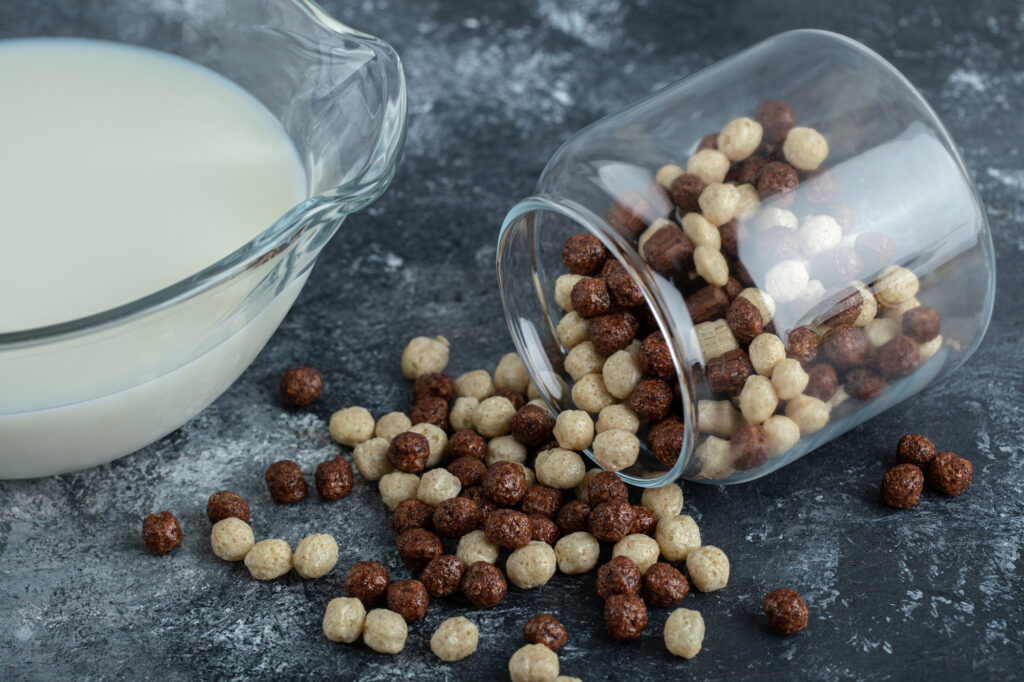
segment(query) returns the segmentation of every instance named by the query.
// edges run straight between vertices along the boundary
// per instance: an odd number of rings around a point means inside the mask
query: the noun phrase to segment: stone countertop
[[[568,626],[570,642],[560,655],[562,672],[587,679],[756,677],[765,679],[960,678],[1020,676],[1024,644],[1024,574],[1019,567],[1024,526],[1024,433],[1021,350],[1024,310],[1014,292],[1024,286],[1024,173],[1018,151],[1024,102],[1024,14],[1016,1],[828,3],[759,0],[747,3],[594,0],[503,3],[485,11],[478,2],[369,0],[323,3],[340,19],[394,43],[405,61],[410,105],[408,145],[394,185],[372,208],[350,218],[327,248],[294,308],[255,363],[228,392],[197,418],[155,445],[106,467],[40,480],[0,483],[0,658],[10,678],[285,678],[323,676],[367,679],[504,677],[523,622],[539,610],[554,613]],[[642,640],[618,645],[605,634],[593,575],[554,578],[544,589],[511,592],[497,608],[477,613],[460,600],[436,601],[425,621],[412,624],[405,652],[393,657],[326,641],[319,625],[327,601],[342,594],[343,575],[354,561],[375,557],[404,577],[393,548],[388,515],[373,487],[358,477],[353,495],[333,505],[312,498],[293,507],[277,507],[268,497],[261,475],[270,461],[288,457],[308,468],[339,451],[327,434],[326,419],[335,408],[360,403],[376,414],[408,409],[409,389],[397,363],[404,343],[413,334],[444,334],[453,341],[451,372],[487,367],[512,348],[500,311],[493,265],[497,228],[507,208],[530,191],[547,158],[573,131],[673,81],[778,31],[806,26],[835,30],[862,41],[890,60],[920,88],[959,142],[988,209],[997,253],[1000,293],[989,332],[977,353],[950,378],[768,478],[728,489],[686,484],[686,511],[698,519],[706,542],[725,548],[734,569],[727,590],[686,598],[707,620],[704,651],[690,662],[671,657],[660,637],[668,609],[654,609]],[[293,574],[268,584],[250,580],[244,567],[220,562],[210,553],[204,507],[208,494],[226,487],[250,500],[257,536],[297,540],[308,532],[331,532],[342,547],[338,567],[324,579],[304,582]],[[905,514],[879,507],[876,493],[896,439],[907,430],[922,431],[975,463],[975,483],[964,496],[946,500],[926,491],[919,507]],[[797,587],[810,606],[808,631],[787,639],[769,633],[759,609],[763,593],[782,585]],[[440,664],[429,651],[429,636],[443,618],[464,613],[481,626],[480,649],[459,664]],[[324,395],[309,411],[285,411],[275,392],[282,370],[301,363],[319,367],[327,380]],[[143,515],[173,509],[185,529],[184,545],[162,559],[145,553],[138,536]]]

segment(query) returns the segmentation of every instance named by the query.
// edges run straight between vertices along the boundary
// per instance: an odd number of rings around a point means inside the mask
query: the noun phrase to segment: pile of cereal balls
[[[970,486],[973,476],[973,466],[970,461],[951,452],[938,452],[932,440],[923,435],[910,433],[903,436],[897,444],[897,464],[890,468],[883,478],[881,486],[881,499],[885,505],[899,509],[908,509],[918,504],[926,481],[936,491],[951,497],[962,493]]]

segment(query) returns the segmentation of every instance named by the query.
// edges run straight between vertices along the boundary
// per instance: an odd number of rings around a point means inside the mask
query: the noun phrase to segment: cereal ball
[[[463,489],[472,486],[480,485],[486,472],[486,466],[482,460],[467,456],[457,459],[447,466],[447,470],[458,479]]]
[[[687,570],[694,586],[702,592],[711,592],[725,587],[728,582],[730,568],[728,558],[722,550],[714,546],[704,545],[688,553],[686,560]]]
[[[438,534],[444,537],[462,537],[478,527],[482,516],[479,508],[473,500],[463,497],[451,497],[441,501],[432,512],[432,523]],[[424,490],[422,484],[420,490]]]
[[[412,408],[411,419],[414,425],[429,424],[445,429],[449,429],[449,408],[448,401],[439,396],[428,395],[417,400]]]
[[[925,362],[938,352],[938,351],[942,346],[943,338],[941,334],[930,341],[919,345],[919,352],[920,362]]]
[[[790,400],[787,404],[785,410],[785,416],[795,422],[800,430],[801,435],[806,435],[818,431],[828,423],[829,417],[829,410],[827,405],[819,399],[803,395]]]
[[[849,325],[839,325],[825,336],[821,342],[821,348],[827,360],[838,370],[847,369],[859,366],[865,362],[870,348],[865,332],[860,328]],[[914,350],[916,354],[916,344]]]
[[[606,357],[598,353],[592,341],[583,341],[571,349],[565,358],[564,365],[566,372],[576,381],[590,373],[601,372]]]
[[[698,404],[698,428],[700,432],[725,437],[729,437],[744,423],[742,417],[729,400],[700,400]]]
[[[399,503],[395,508],[391,523],[392,530],[397,534],[416,528],[432,529],[432,517],[435,509],[417,499],[406,499]]]
[[[698,202],[704,218],[713,225],[718,226],[728,223],[735,216],[740,196],[734,185],[721,183],[710,183],[700,195]]]
[[[416,493],[417,499],[432,507],[438,506],[441,502],[457,497],[461,489],[461,482],[446,469],[431,469],[423,475]]]
[[[828,144],[824,137],[817,131],[808,127],[793,127],[786,136],[782,149],[785,159],[794,167],[802,171],[816,170],[828,155]]]
[[[615,260],[608,260],[602,271],[602,275],[605,279],[608,288],[613,300],[621,307],[630,308],[643,304],[644,300],[643,291],[637,282],[621,263]]]
[[[631,533],[634,534],[653,535],[657,524],[658,519],[654,512],[646,506],[640,505],[632,505],[634,513],[634,524]]]
[[[785,303],[797,300],[809,281],[809,274],[803,263],[797,260],[782,260],[770,268],[765,275],[764,288],[776,301]]]
[[[227,561],[237,561],[242,560],[254,545],[254,535],[250,526],[244,521],[236,517],[228,516],[215,523],[211,531],[211,547],[216,556]]]
[[[210,496],[207,505],[207,515],[210,522],[214,524],[226,518],[235,517],[247,523],[250,521],[250,511],[247,502],[241,497],[230,491],[220,491]]]
[[[408,416],[401,412],[391,412],[381,417],[377,422],[374,429],[374,433],[375,437],[384,439],[389,442],[396,436],[401,433],[408,431],[412,425],[412,421]]]
[[[562,250],[562,261],[571,274],[588,275],[598,272],[604,263],[607,255],[605,248],[597,236],[587,233],[569,235]]]
[[[647,622],[647,608],[643,601],[637,594],[613,594],[606,600],[604,608],[606,627],[611,637],[617,641],[627,641],[641,637]]]
[[[553,548],[560,536],[559,528],[555,522],[549,517],[535,513],[531,513],[529,518],[531,529],[531,541],[543,542]]]
[[[618,350],[609,356],[602,368],[602,375],[606,389],[613,396],[621,400],[628,398],[643,376],[637,357],[625,350]]]
[[[812,330],[806,327],[800,327],[791,331],[787,339],[787,355],[797,360],[805,365],[814,361],[818,355],[820,344],[820,337]]]
[[[639,382],[628,400],[628,407],[640,417],[649,420],[657,420],[665,417],[671,405],[672,399],[672,391],[668,384],[663,380],[651,378],[646,378]]]
[[[612,472],[606,471],[597,471],[587,483],[587,499],[591,507],[613,500],[628,500],[628,489],[624,481]]]
[[[666,341],[662,332],[656,331],[645,338],[640,346],[638,358],[642,372],[649,376],[669,380],[676,376],[675,367]]]
[[[292,407],[305,407],[315,401],[321,394],[323,385],[322,377],[319,372],[310,367],[300,367],[288,370],[283,376],[279,386],[282,399],[285,405]]]
[[[556,303],[563,311],[568,312],[572,311],[571,296],[571,291],[573,287],[582,277],[582,275],[574,274],[563,274],[556,279],[554,290],[554,298]]]
[[[407,431],[394,437],[390,443],[387,452],[387,457],[390,463],[398,470],[410,473],[417,473],[423,471],[430,455],[430,444],[426,437],[418,433]]]
[[[939,335],[941,328],[941,314],[933,308],[926,306],[919,306],[904,313],[902,323],[903,333],[919,343],[927,343]]]
[[[445,449],[445,459],[454,460],[463,457],[468,457],[483,460],[487,451],[487,441],[474,431],[467,429],[463,429],[458,431],[449,439]]]
[[[608,471],[619,471],[633,465],[637,460],[639,453],[639,441],[635,434],[627,431],[617,430],[609,430],[595,436],[593,444],[593,454],[596,461]]]
[[[736,470],[745,471],[754,469],[764,464],[768,455],[768,439],[766,430],[759,424],[747,424],[736,431],[730,441],[730,450],[733,461],[732,465]]]
[[[759,105],[755,113],[755,119],[763,128],[763,136],[766,142],[773,145],[783,141],[794,125],[795,118],[791,107],[785,101],[765,101]]]
[[[431,637],[430,644],[431,649],[437,657],[446,662],[453,662],[461,660],[475,653],[478,643],[478,627],[473,623],[464,617],[459,616],[445,619]]]
[[[259,580],[272,580],[285,574],[292,568],[292,551],[287,542],[279,539],[268,539],[256,543],[244,557],[244,562],[252,577]]]
[[[433,339],[421,336],[413,338],[404,349],[401,360],[401,367],[404,376],[409,379],[415,379],[424,374],[435,372],[439,373],[444,371],[448,363],[449,357],[449,341],[442,336],[438,336]]]
[[[570,294],[570,299],[573,309],[581,318],[590,319],[607,313],[611,307],[611,296],[603,279],[590,277],[584,277],[575,284]]]
[[[623,404],[617,404],[603,407],[594,428],[597,433],[613,429],[628,431],[635,434],[639,428],[639,417],[627,406]]]
[[[532,538],[532,530],[528,515],[521,512],[509,509],[499,509],[488,514],[484,523],[484,532],[489,539],[500,547],[515,549],[528,545]]]
[[[682,573],[668,563],[658,562],[650,566],[643,576],[641,592],[644,599],[650,606],[661,607],[673,606],[683,599],[689,592],[689,583]]]
[[[430,596],[436,597],[449,596],[456,593],[459,589],[464,570],[463,562],[458,556],[450,555],[441,555],[431,560],[421,573],[420,580]]]
[[[353,461],[360,474],[368,481],[378,481],[385,475],[395,470],[386,456],[389,446],[389,441],[381,437],[368,440],[356,446],[353,451]]]
[[[328,534],[312,534],[304,537],[298,544],[292,557],[292,564],[298,574],[303,578],[312,579],[323,577],[336,565],[338,558],[338,547],[333,537]]]
[[[888,382],[872,370],[865,368],[857,368],[847,372],[844,376],[844,389],[847,394],[857,400],[866,401],[876,398],[887,388]]]
[[[349,597],[357,599],[366,607],[372,607],[378,603],[384,598],[390,579],[387,569],[381,563],[374,561],[363,561],[354,563],[348,573],[344,584],[345,594]]]
[[[378,486],[382,499],[393,512],[400,503],[405,500],[416,497],[420,482],[420,478],[414,474],[399,472],[391,472],[381,477]]]
[[[895,337],[886,343],[877,350],[875,362],[880,373],[890,379],[899,379],[910,375],[916,370],[920,363],[920,355],[917,344],[909,337],[900,335]],[[864,345],[868,345],[865,337]]]
[[[655,538],[659,545],[663,558],[668,561],[679,561],[684,560],[693,552],[701,547],[701,538],[699,529],[694,519],[689,514],[672,517],[665,517],[659,520],[656,530]]]
[[[606,599],[615,594],[637,593],[641,590],[642,576],[639,568],[629,556],[615,555],[610,561],[599,568],[597,576],[597,590],[600,597]]]
[[[538,514],[551,518],[556,516],[561,506],[562,494],[560,490],[543,485],[535,485],[527,491],[520,505],[521,510],[528,514]]]
[[[842,238],[842,230],[838,223],[828,215],[815,215],[806,219],[798,232],[801,248],[805,256],[813,258],[838,246]]]
[[[655,174],[655,182],[666,189],[670,188],[674,180],[685,173],[684,169],[677,165],[673,164],[666,164],[658,169]]]
[[[490,608],[503,600],[507,592],[507,584],[500,570],[490,563],[483,561],[477,561],[469,566],[464,573],[461,585],[461,589],[465,597],[477,608]]]
[[[530,589],[547,583],[554,574],[557,562],[555,553],[552,547],[545,542],[531,541],[526,545],[513,551],[506,561],[505,569],[509,580],[520,589]]]
[[[667,619],[664,628],[664,638],[666,649],[672,654],[686,659],[690,659],[697,655],[701,649],[705,631],[704,621],[698,611],[681,608],[674,611]]]
[[[474,414],[473,420],[476,431],[485,438],[493,438],[505,435],[509,433],[512,421],[517,411],[511,401],[504,397],[496,396],[481,401]]]
[[[411,427],[409,433],[418,434],[426,438],[429,450],[425,466],[427,468],[431,468],[440,464],[443,459],[445,451],[447,447],[448,439],[446,432],[441,428],[433,424],[427,423],[418,423]]]
[[[492,395],[495,389],[490,373],[483,369],[479,369],[464,373],[455,380],[455,392],[457,396],[465,398],[473,398],[478,401],[482,401]]]
[[[542,644],[556,653],[564,647],[568,639],[566,628],[551,614],[540,613],[531,618],[523,627],[522,632],[525,640],[531,644]]]
[[[414,382],[412,390],[413,402],[418,402],[424,398],[431,397],[437,397],[443,399],[447,404],[455,394],[454,383],[450,376],[437,372],[432,372],[419,375]]]
[[[357,406],[336,411],[330,416],[329,427],[330,435],[335,442],[352,447],[373,437],[376,423],[369,411],[362,407]]]
[[[343,597],[333,599],[328,603],[322,622],[323,632],[329,640],[336,642],[353,643],[362,635],[366,614],[363,604],[356,598]]]
[[[410,622],[422,619],[426,616],[429,605],[429,597],[425,586],[419,580],[407,579],[393,582],[387,588],[386,597],[388,609],[400,615],[405,621]]]
[[[144,545],[154,554],[161,555],[168,553],[182,543],[183,535],[179,522],[169,510],[148,515],[143,521],[142,536]]]
[[[484,477],[482,484],[485,494],[498,505],[512,506],[518,503],[526,493],[525,475],[522,468],[515,463],[511,462],[498,461],[491,465]]]
[[[508,388],[519,393],[525,393],[530,381],[529,373],[521,357],[516,353],[507,353],[500,360],[494,374],[494,385],[498,388]]]
[[[774,414],[779,402],[779,398],[774,385],[774,371],[772,380],[756,374],[748,377],[740,394],[739,399],[740,411],[749,424],[761,424]]]
[[[582,450],[590,447],[594,436],[594,422],[587,412],[580,410],[568,410],[562,412],[557,416],[553,430],[554,437],[562,448],[569,450]]]
[[[686,167],[687,174],[695,175],[704,185],[723,182],[729,169],[730,163],[729,159],[722,151],[706,149],[697,152],[688,159]]]
[[[950,496],[955,496],[960,494],[968,488],[972,480],[973,474],[973,466],[970,461],[951,452],[941,452],[928,464],[927,475],[929,485],[940,492]]]
[[[531,447],[539,447],[553,440],[553,430],[557,421],[546,408],[528,404],[516,412],[511,423],[511,435],[516,441]]]
[[[337,501],[347,496],[351,493],[354,481],[351,466],[343,457],[339,456],[320,463],[315,470],[315,484],[320,497],[327,501]]]
[[[918,434],[907,434],[900,438],[897,447],[897,462],[902,463],[909,463],[925,469],[936,456],[936,448],[933,442],[925,436]]]
[[[777,335],[769,333],[762,333],[755,337],[750,344],[748,354],[755,371],[759,374],[770,378],[776,365],[786,358],[786,349],[782,342]]]
[[[509,661],[508,665],[511,682],[554,682],[558,678],[559,668],[559,663],[557,654],[543,644],[527,644],[515,652]]]
[[[620,540],[613,546],[612,557],[624,556],[632,560],[642,575],[657,561],[660,551],[658,543],[652,538],[643,534],[630,534]]]
[[[771,161],[762,167],[753,181],[761,199],[766,200],[770,198],[780,207],[787,207],[793,204],[794,197],[794,191],[799,184],[799,176],[796,170],[789,164],[777,161]]]
[[[565,535],[557,541],[554,547],[558,568],[562,573],[571,575],[585,573],[591,570],[596,566],[600,552],[600,546],[597,540],[589,533],[582,530]]]
[[[290,460],[279,460],[270,465],[265,474],[265,480],[272,499],[279,504],[295,503],[305,499],[307,495],[307,485],[297,464]]]
[[[733,162],[740,161],[752,155],[761,143],[763,129],[761,123],[746,117],[740,117],[729,122],[717,136],[717,147]]]
[[[729,280],[729,265],[720,251],[709,246],[697,246],[694,252],[694,263],[697,274],[710,284],[724,286]]]
[[[736,187],[739,198],[737,205],[736,214],[737,218],[743,220],[747,219],[754,215],[759,208],[761,203],[760,196],[753,184],[745,183]]]
[[[920,468],[914,464],[905,463],[895,465],[884,475],[881,486],[881,500],[887,506],[899,509],[908,509],[917,505],[923,488],[924,476]]]
[[[599,413],[601,409],[615,402],[615,398],[608,392],[601,375],[596,373],[592,373],[584,376],[577,381],[573,387],[571,393],[574,404],[580,409],[593,414]]]
[[[680,486],[674,483],[655,488],[646,488],[642,494],[641,503],[653,511],[658,520],[665,518],[672,518],[678,516],[682,509],[684,500],[683,492]]]
[[[399,557],[406,567],[415,572],[422,571],[429,562],[434,558],[441,555],[443,551],[440,539],[433,533],[421,528],[415,528],[403,532],[396,537],[396,546]]]
[[[919,290],[919,280],[913,272],[906,268],[899,266],[888,266],[873,284],[873,292],[879,304],[883,306],[894,306],[907,301],[915,297]]]
[[[499,547],[487,537],[483,530],[475,530],[461,537],[455,555],[462,561],[465,566],[470,566],[479,561],[494,564],[499,554]]]
[[[796,444],[800,437],[800,427],[790,418],[780,415],[774,415],[761,425],[767,437],[768,457],[776,457],[787,451]]]
[[[563,535],[566,535],[580,531],[586,531],[589,527],[589,516],[591,512],[590,505],[579,500],[573,500],[562,506],[558,513],[557,519],[557,523]]]
[[[794,359],[788,358],[777,363],[772,374],[771,382],[779,399],[784,400],[789,400],[803,393],[809,382],[809,376],[804,370],[800,362]]]
[[[575,311],[571,311],[564,316],[559,322],[556,328],[556,333],[560,342],[566,347],[571,349],[587,341],[591,324],[590,320],[585,319],[579,316]]]
[[[705,183],[694,174],[684,172],[676,176],[668,187],[670,196],[682,214],[700,211],[698,199],[705,188]]]
[[[402,616],[392,611],[385,609],[373,609],[365,617],[362,637],[365,644],[370,648],[379,653],[396,654],[403,650],[408,633],[406,622]]]
[[[808,377],[808,384],[803,392],[808,395],[826,401],[832,398],[838,388],[838,378],[834,369],[831,365],[823,362],[810,365],[806,370]]]
[[[597,505],[593,509],[589,518],[589,530],[597,539],[608,542],[616,542],[631,532],[634,520],[634,514],[631,506],[627,500],[615,499]]]
[[[768,593],[763,599],[762,607],[769,624],[772,629],[779,634],[788,635],[796,634],[806,628],[808,623],[808,610],[806,604],[797,592],[788,588],[780,588]]]
[[[743,345],[749,344],[763,332],[763,318],[760,310],[751,301],[741,296],[737,296],[730,305],[726,316],[726,320],[736,339]]]
[[[538,453],[535,463],[535,470],[538,481],[543,485],[559,489],[568,489],[573,488],[581,482],[585,475],[585,465],[579,454],[562,448],[555,448]]]

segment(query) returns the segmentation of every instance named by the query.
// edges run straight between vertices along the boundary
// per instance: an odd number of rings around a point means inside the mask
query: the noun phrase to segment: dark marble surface
[[[0,659],[6,679],[101,678],[463,678],[504,677],[523,621],[540,609],[557,614],[570,630],[570,643],[560,656],[563,673],[590,680],[631,678],[896,679],[1019,677],[1024,646],[1021,551],[1024,528],[1024,409],[1020,355],[1024,316],[1017,292],[1024,284],[1024,172],[1021,167],[1024,11],[1017,1],[848,3],[617,1],[494,3],[368,1],[324,3],[338,17],[397,45],[409,79],[410,121],[406,156],[391,190],[371,209],[350,219],[328,247],[290,315],[249,371],[212,407],[163,441],[107,467],[42,480],[0,483]],[[615,645],[605,634],[592,576],[556,578],[543,589],[512,592],[495,610],[474,613],[460,600],[434,603],[426,620],[412,625],[405,652],[395,658],[326,641],[319,626],[326,601],[341,594],[344,573],[355,560],[376,557],[404,576],[394,554],[388,516],[373,487],[358,479],[353,496],[330,506],[314,499],[287,509],[271,504],[261,478],[267,463],[288,456],[309,468],[338,450],[328,437],[325,420],[333,409],[361,403],[377,414],[408,407],[408,389],[397,364],[405,339],[417,333],[444,333],[453,341],[452,372],[492,366],[511,346],[500,313],[492,263],[497,228],[507,208],[530,191],[546,159],[570,133],[665,84],[778,31],[804,25],[836,30],[862,41],[895,63],[933,104],[960,144],[986,203],[997,251],[1000,290],[991,327],[978,353],[949,379],[765,480],[727,489],[686,485],[686,510],[700,522],[706,541],[726,549],[734,569],[727,590],[686,598],[706,618],[707,635],[701,655],[688,662],[667,655],[660,634],[668,610],[654,610],[642,641]],[[322,580],[252,581],[243,567],[220,562],[209,551],[204,505],[210,491],[231,488],[251,501],[257,536],[296,540],[310,531],[332,532],[342,544],[339,566]],[[927,492],[917,510],[900,514],[877,505],[877,486],[897,437],[911,428],[974,460],[976,482],[963,497],[947,501]],[[782,584],[797,587],[811,606],[810,628],[786,640],[767,632],[759,607],[763,593]],[[440,665],[428,649],[429,636],[444,618],[463,613],[481,625],[480,651],[460,664]],[[327,387],[320,401],[307,412],[285,412],[276,401],[276,383],[283,368],[306,363],[324,369]],[[185,544],[165,558],[150,557],[139,543],[139,522],[146,513],[174,509],[185,527]]]

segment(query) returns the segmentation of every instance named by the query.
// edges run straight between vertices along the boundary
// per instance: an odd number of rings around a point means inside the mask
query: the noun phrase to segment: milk
[[[35,328],[98,313],[132,301],[180,281],[223,258],[259,234],[306,195],[305,178],[297,152],[279,123],[255,98],[223,76],[181,58],[138,47],[84,39],[27,39],[0,41],[0,278],[0,333]]]

